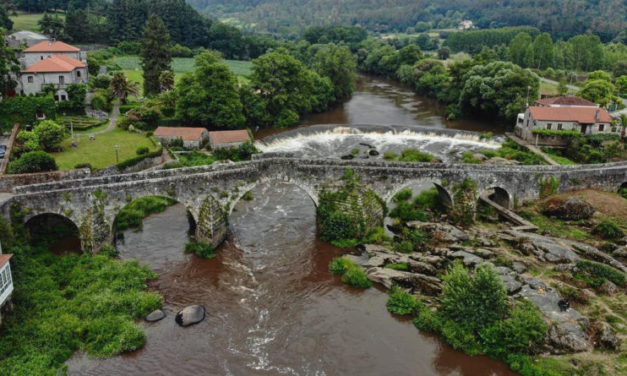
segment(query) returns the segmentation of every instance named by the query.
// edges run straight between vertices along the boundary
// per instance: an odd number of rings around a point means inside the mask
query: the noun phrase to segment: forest
[[[470,19],[480,28],[489,28],[526,25],[533,26],[558,38],[565,38],[588,32],[596,34],[606,43],[627,27],[627,3],[621,0],[600,1],[596,0],[506,0],[498,3],[488,0],[443,0],[439,1],[415,0],[299,0],[188,0],[189,4],[206,14],[239,23],[243,27],[266,32],[297,35],[300,30],[309,26],[329,24],[359,25],[376,32],[403,32],[426,26],[435,29],[456,28],[461,20]]]

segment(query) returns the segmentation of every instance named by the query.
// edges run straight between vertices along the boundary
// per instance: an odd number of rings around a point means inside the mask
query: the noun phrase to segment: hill
[[[605,41],[610,40],[627,27],[627,0],[498,0],[495,4],[494,0],[442,0],[438,1],[420,0],[186,0],[190,4],[201,12],[239,25],[246,29],[286,34],[298,34],[303,27],[328,24],[360,25],[377,32],[404,31],[417,25],[421,28],[427,27],[439,29],[457,27],[460,20],[469,19],[482,28],[525,25],[534,26],[557,37],[568,37],[590,31],[598,35]]]

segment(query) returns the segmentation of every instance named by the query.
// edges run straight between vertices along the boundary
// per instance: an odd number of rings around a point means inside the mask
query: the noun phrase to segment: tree
[[[160,86],[161,91],[163,92],[172,90],[174,88],[175,80],[175,76],[173,72],[169,70],[167,71],[162,72],[159,78]]]
[[[616,83],[616,89],[619,94],[619,95],[623,95],[627,94],[627,75],[624,75],[617,78]]]
[[[13,27],[13,21],[9,18],[7,10],[7,8],[5,4],[1,4],[0,7],[0,29],[4,29],[11,30]]]
[[[40,145],[45,151],[54,151],[58,149],[65,136],[65,128],[62,126],[51,120],[45,120],[38,124],[32,131],[37,135]]]
[[[15,51],[7,47],[5,43],[0,43],[0,97],[3,97],[8,94],[10,95],[14,94],[14,90],[17,84],[13,78],[11,78],[20,73],[20,67],[19,62],[17,59]],[[4,35],[5,30],[0,27],[0,34]]]
[[[589,81],[596,80],[601,80],[612,83],[612,79],[610,75],[610,74],[602,70],[599,70],[592,72],[588,75],[587,80],[591,80]]]
[[[533,44],[534,67],[540,69],[545,69],[552,66],[553,60],[553,43],[550,34],[546,33],[541,33],[535,40]]]
[[[483,264],[476,268],[472,276],[461,263],[455,263],[453,267],[444,275],[443,280],[442,293],[439,298],[442,305],[442,312],[445,317],[470,330],[476,331],[490,326],[495,322],[503,318],[507,310],[506,299],[507,295],[505,287],[501,278],[491,265]]]
[[[518,65],[523,66],[524,62],[525,55],[528,48],[532,43],[531,36],[525,32],[521,32],[514,37],[509,44],[508,53],[509,60]]]
[[[245,120],[239,93],[236,87],[238,82],[230,69],[221,59],[218,53],[206,51],[197,56],[195,60],[195,71],[184,75],[176,86],[176,91],[178,99],[176,107],[177,115],[186,122],[202,125],[208,127],[238,127],[244,124]]]
[[[33,151],[24,154],[16,160],[12,161],[9,165],[8,170],[10,174],[20,174],[53,171],[58,169],[55,159],[49,154],[43,151]]]
[[[51,16],[46,12],[44,15],[38,22],[41,32],[50,36],[54,39],[59,39],[63,37],[64,33],[64,29],[65,25],[63,20],[57,15]]]
[[[583,88],[579,91],[577,95],[582,98],[589,100],[602,106],[606,106],[612,101],[615,88],[613,84],[603,79],[588,79],[584,84]]]
[[[65,110],[75,112],[84,113],[85,103],[87,90],[87,86],[84,84],[70,84],[66,89],[68,96],[68,101],[63,101],[58,103],[58,107],[61,112]]]
[[[340,46],[333,44],[328,44],[320,49],[316,54],[314,60],[314,70],[321,75],[329,78],[333,84],[336,101],[341,101],[350,97],[354,89],[356,62],[354,55],[350,51],[348,47]]]
[[[110,87],[112,95],[116,98],[119,98],[123,104],[126,104],[128,96],[137,96],[139,92],[139,84],[136,82],[129,81],[122,72],[116,72],[110,82]]]
[[[438,58],[441,60],[447,60],[450,56],[451,52],[449,48],[448,47],[444,47],[438,50]]]
[[[170,37],[167,28],[162,19],[155,15],[151,15],[148,19],[144,28],[142,49],[140,54],[144,80],[144,95],[151,96],[149,95],[157,94],[161,91],[159,79],[160,75],[165,71],[171,70]]]
[[[559,96],[564,96],[568,94],[568,87],[566,86],[566,82],[564,79],[560,79],[558,84],[557,91]]]

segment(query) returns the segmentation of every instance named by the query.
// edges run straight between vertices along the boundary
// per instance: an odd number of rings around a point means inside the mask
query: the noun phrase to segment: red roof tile
[[[250,137],[248,131],[244,130],[233,130],[231,131],[217,131],[209,132],[209,136],[213,144],[225,144],[242,142],[249,141]]]
[[[613,120],[610,114],[603,108],[589,107],[543,107],[531,106],[529,109],[534,120],[553,121],[576,122],[583,124],[591,124],[600,122],[604,123],[608,123]],[[597,121],[597,111],[599,114],[599,118]]]
[[[80,61],[69,57],[63,56],[55,56],[42,60],[30,66],[22,71],[22,73],[35,73],[58,72],[70,72],[78,68],[84,68],[87,66]]]
[[[198,141],[202,139],[203,132],[207,130],[205,128],[197,127],[159,127],[155,130],[154,135],[158,137],[174,137],[181,138],[185,141]]]
[[[64,52],[80,52],[80,48],[75,47],[60,41],[43,41],[32,46],[22,51],[28,53],[51,52],[55,52],[59,53]]]
[[[13,255],[11,254],[0,254],[0,267],[2,267],[7,263],[8,263],[10,259],[11,259]]]
[[[582,98],[571,96],[561,96],[557,97],[551,97],[537,100],[536,104],[548,106],[553,105],[578,106],[587,106],[598,107],[595,103]]]

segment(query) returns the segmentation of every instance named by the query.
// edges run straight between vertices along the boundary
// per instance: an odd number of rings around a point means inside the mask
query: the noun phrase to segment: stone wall
[[[88,178],[91,174],[89,169],[75,169],[73,170],[57,171],[40,173],[5,175],[0,175],[0,192],[11,192],[16,187],[47,183],[55,181],[61,181],[63,185],[68,180],[72,180]]]

